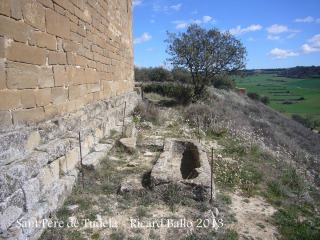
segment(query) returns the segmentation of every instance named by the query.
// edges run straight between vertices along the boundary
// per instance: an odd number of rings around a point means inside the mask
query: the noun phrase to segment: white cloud
[[[301,48],[301,51],[305,53],[309,53],[318,52],[320,51],[320,48],[314,47],[313,46],[308,44],[304,44]]]
[[[320,34],[315,35],[313,38],[312,38],[307,41],[311,44],[305,44],[301,47],[301,51],[305,53],[309,53],[318,52],[320,51]]]
[[[150,35],[146,32],[144,33],[143,33],[141,37],[134,39],[134,44],[137,44],[148,41],[152,39],[152,36]]]
[[[170,8],[175,10],[178,11],[179,11],[182,5],[181,3],[176,5],[170,6]]]
[[[292,30],[289,30],[287,26],[283,25],[282,25],[275,24],[267,28],[268,33],[273,34],[277,34],[285,32],[288,32]]]
[[[239,24],[237,27],[229,30],[230,33],[234,35],[240,35],[248,32],[252,32],[257,31],[262,29],[262,26],[260,25],[250,25],[249,27],[245,28],[241,28],[241,27]]]
[[[148,48],[147,51],[150,52],[154,50],[153,48]]]
[[[302,19],[295,19],[294,22],[301,23],[309,23],[314,21],[314,18],[310,16],[307,17]]]
[[[153,2],[153,11],[158,12],[163,12],[167,14],[169,14],[173,11],[171,10],[178,11],[181,9],[182,5],[181,3],[180,3],[176,5],[163,5],[163,4],[160,0],[156,0],[158,1]]]
[[[314,45],[312,46],[319,47],[320,47],[320,34],[315,35],[313,38],[312,38],[308,40],[310,42]]]
[[[272,40],[280,40],[280,37],[279,36],[275,36],[269,35],[268,34],[267,39]]]
[[[192,22],[192,23],[200,25],[202,22],[201,20],[197,19],[195,20],[190,21]]]
[[[196,10],[190,13],[193,14],[193,15],[198,13],[198,11]]]
[[[211,21],[212,17],[210,16],[203,16],[203,22],[205,23],[209,23],[207,22]]]
[[[176,29],[181,29],[185,28],[190,24],[197,24],[199,25],[203,23],[203,24],[212,23],[210,24],[215,24],[217,21],[210,16],[203,16],[202,20],[198,19],[182,20],[178,20],[171,22],[174,23],[176,25]]]
[[[156,3],[153,3],[153,11],[157,12],[161,10],[161,6]]]
[[[294,33],[289,35],[288,34],[287,38],[292,38],[297,34]]]
[[[142,4],[142,0],[133,0],[133,4],[134,8],[136,6],[138,6]]]
[[[184,22],[180,23],[176,25],[176,29],[182,29],[187,27],[188,23],[187,22]]]
[[[255,39],[251,37],[250,37],[246,40],[250,42],[256,41],[255,40]]]
[[[270,51],[267,55],[272,56],[274,60],[275,59],[285,59],[289,57],[298,56],[299,54],[300,53],[296,53],[290,50],[285,50],[277,48],[274,48],[274,49]]]
[[[320,23],[320,18],[318,18],[314,21],[316,21],[316,23]]]

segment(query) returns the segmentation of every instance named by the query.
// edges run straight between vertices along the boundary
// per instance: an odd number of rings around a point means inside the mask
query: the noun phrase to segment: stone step
[[[85,156],[82,162],[83,167],[88,169],[93,170],[97,169],[100,167],[100,163],[103,158],[105,158],[115,144],[115,141],[110,139],[110,141],[108,140],[106,144],[100,143],[95,146],[93,151]]]

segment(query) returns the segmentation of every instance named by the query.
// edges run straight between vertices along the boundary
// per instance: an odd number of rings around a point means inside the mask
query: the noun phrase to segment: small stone
[[[132,178],[134,179],[127,179],[121,183],[121,185],[119,191],[121,193],[129,192],[142,189],[141,183],[139,179]]]
[[[122,138],[121,140],[120,138],[120,143],[127,149],[130,151],[135,151],[136,149],[136,145],[137,139],[135,138]]]
[[[67,209],[71,211],[75,211],[76,210],[79,208],[79,205],[70,205],[72,206],[68,206]]]
[[[101,143],[97,144],[94,148],[94,150],[97,152],[105,151],[103,152],[109,152],[110,150],[113,146],[112,144],[102,144]]]
[[[104,152],[93,152],[89,154],[83,159],[83,163],[82,163],[85,168],[92,170],[96,169],[100,167],[100,162],[106,155],[106,153]]]
[[[102,222],[103,220],[100,214],[98,214],[96,215],[96,219],[98,222]]]
[[[145,147],[155,147],[156,149],[163,150],[164,142],[164,141],[163,137],[159,136],[151,136],[146,138],[141,141],[140,146]]]
[[[214,215],[212,211],[210,210],[207,211],[202,213],[201,216],[203,219],[210,219],[214,218]]]
[[[232,159],[233,158],[229,158],[228,157],[220,159],[228,163],[232,164],[237,163],[237,161]]]
[[[127,165],[127,167],[134,167],[138,166],[138,163],[134,162],[129,162]]]
[[[146,152],[145,151],[144,156],[149,157],[155,156],[154,155],[154,154],[150,152]]]
[[[153,128],[153,124],[150,122],[141,122],[140,125],[142,128],[147,129],[152,129]]]
[[[77,221],[77,217],[76,216],[72,216],[68,218],[69,222],[72,223],[76,223]]]
[[[213,208],[213,212],[214,216],[218,217],[219,216],[219,212],[218,208],[214,207],[216,208]]]

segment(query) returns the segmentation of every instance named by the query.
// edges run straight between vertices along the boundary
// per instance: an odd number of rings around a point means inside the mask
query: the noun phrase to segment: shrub
[[[143,91],[147,93],[154,92],[152,93],[157,93],[163,96],[175,98],[174,99],[181,104],[187,104],[191,101],[192,97],[192,88],[187,85],[182,85],[170,83],[171,84],[151,84],[143,86]]]
[[[255,101],[260,101],[261,99],[261,97],[259,93],[255,92],[248,92],[247,95],[249,98]]]
[[[261,102],[266,105],[268,105],[270,102],[269,97],[265,96],[262,96],[261,98]]]
[[[295,104],[296,102],[292,100],[289,99],[284,101],[283,100],[282,104]]]
[[[319,121],[317,120],[313,120],[313,116],[311,115],[306,116],[308,117],[302,117],[302,116],[297,114],[293,114],[291,118],[295,121],[301,124],[307,128],[313,129],[317,127],[318,125],[319,127]]]
[[[186,69],[184,68],[179,67],[175,68],[171,71],[174,79],[175,81],[183,83],[190,83],[191,81],[191,76],[190,72]]]
[[[134,69],[135,82],[149,82],[150,80],[149,76],[151,69],[152,68],[139,67],[135,66]]]
[[[173,76],[172,76],[171,72],[161,67],[151,68],[149,75],[150,80],[156,82],[160,82],[171,81],[173,80]]]
[[[235,87],[235,82],[232,80],[231,80],[229,76],[224,75],[220,75],[216,77],[212,80],[212,82],[214,87],[220,89],[228,90],[229,89],[234,89]]]
[[[159,120],[160,114],[159,109],[154,106],[153,104],[140,101],[134,110],[134,116],[138,117],[141,119],[139,120],[146,121],[156,122]]]

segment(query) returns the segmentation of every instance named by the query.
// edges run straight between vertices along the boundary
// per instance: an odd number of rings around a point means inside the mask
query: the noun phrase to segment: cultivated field
[[[236,79],[236,83],[237,87],[246,88],[248,92],[257,92],[264,96],[268,96],[270,100],[270,107],[285,114],[286,116],[291,117],[292,114],[298,114],[304,116],[311,114],[315,119],[320,119],[320,77],[316,78],[298,79],[279,77],[275,74],[256,74],[254,75]]]

